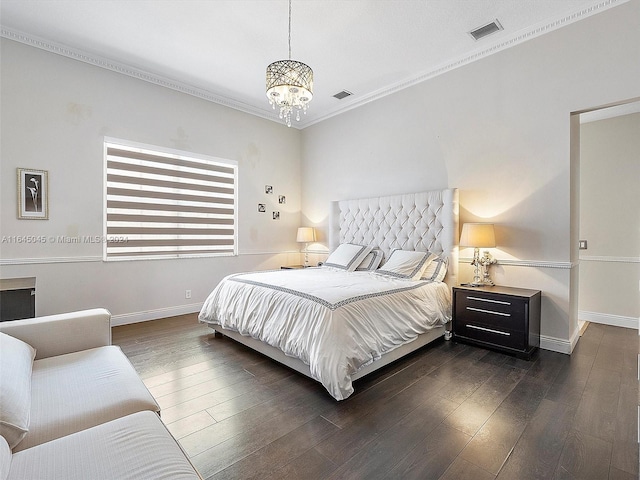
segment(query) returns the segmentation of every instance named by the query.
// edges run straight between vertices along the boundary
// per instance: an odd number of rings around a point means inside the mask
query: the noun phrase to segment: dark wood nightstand
[[[287,266],[281,266],[281,269],[301,269],[305,268],[304,265],[291,265]]]
[[[455,340],[496,349],[528,359],[540,344],[541,292],[536,290],[498,286],[474,287],[461,287],[453,287],[453,300],[452,327]]]

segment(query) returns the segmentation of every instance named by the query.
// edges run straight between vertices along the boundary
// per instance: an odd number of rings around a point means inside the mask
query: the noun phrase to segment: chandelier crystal
[[[266,73],[266,94],[273,109],[280,107],[279,117],[284,120],[289,128],[291,125],[291,118],[294,111],[296,120],[300,122],[300,110],[305,114],[313,97],[313,71],[308,65],[291,59],[291,0],[289,0],[289,59],[277,61],[268,65]]]

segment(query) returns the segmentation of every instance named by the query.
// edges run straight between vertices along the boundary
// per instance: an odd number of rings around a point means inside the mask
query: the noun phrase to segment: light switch
[[[582,250],[586,250],[587,248],[587,240],[580,240],[579,243],[579,249]]]

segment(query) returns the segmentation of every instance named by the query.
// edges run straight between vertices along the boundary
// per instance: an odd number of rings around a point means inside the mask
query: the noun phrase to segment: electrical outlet
[[[579,249],[582,250],[586,250],[587,248],[587,240],[580,240],[579,243]]]
[[[189,299],[191,298],[192,294],[191,290],[185,290],[185,299]]]

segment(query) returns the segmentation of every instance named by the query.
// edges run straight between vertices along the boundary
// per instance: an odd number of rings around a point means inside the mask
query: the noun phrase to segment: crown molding
[[[352,109],[354,109],[425,81],[493,54],[583,19],[611,8],[628,2],[630,0],[602,0],[589,7],[586,7],[557,19],[536,24],[526,29],[520,31],[498,42],[455,59],[439,66],[432,70],[424,72],[414,77],[411,77],[362,97],[351,100],[349,104],[302,123],[301,129],[323,121]]]
[[[214,103],[231,108],[272,121],[281,122],[277,114],[251,106],[231,98],[222,96],[208,90],[150,72],[94,54],[84,51],[9,28],[0,26],[0,36],[18,42],[85,63],[112,71],[205,100]]]
[[[353,99],[349,103],[320,115],[305,117],[290,127],[300,130],[387,96],[488,56],[611,8],[628,2],[630,0],[600,0],[591,5],[557,19],[540,23],[518,32],[496,43],[487,46],[443,64],[433,69],[408,78],[359,98]],[[278,123],[282,122],[276,113],[251,106],[239,101],[190,84],[166,77],[61,44],[2,26],[0,26],[0,36],[12,40],[132,77],[234,109]]]

